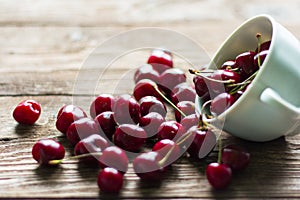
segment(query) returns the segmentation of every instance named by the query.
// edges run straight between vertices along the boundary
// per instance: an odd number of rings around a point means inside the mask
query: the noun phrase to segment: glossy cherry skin
[[[117,170],[113,168],[107,167],[100,171],[97,181],[98,186],[101,191],[107,193],[117,193],[122,189],[123,183],[123,174],[121,173]]]
[[[140,122],[139,125],[140,126],[144,129],[147,134],[147,138],[152,138],[156,136],[158,132],[158,130],[160,126],[164,121],[165,123],[165,118],[158,113],[154,112],[150,112],[150,113],[140,118]]]
[[[187,116],[193,114],[195,114],[195,103],[190,101],[181,101],[176,104],[176,107],[180,110]],[[184,118],[184,116],[182,116],[180,112],[175,109],[174,110],[175,114],[175,118],[177,122],[180,122],[182,118]]]
[[[177,85],[172,91],[172,95],[171,99],[174,104],[176,105],[178,102],[183,101],[189,101],[194,102],[196,97],[196,92],[193,86],[188,85],[178,84],[181,85],[178,89]]]
[[[213,187],[214,188],[218,190],[223,189],[224,189],[230,184],[232,177],[232,172],[230,167],[224,164],[216,163],[211,163],[207,166],[206,171],[206,176],[208,181]]]
[[[234,145],[226,145],[222,150],[222,163],[223,163],[229,166],[233,171],[237,171],[245,169],[248,165],[250,160],[250,153],[249,153],[242,148]]]
[[[186,129],[184,130],[188,130],[193,126],[198,126],[199,124],[200,119],[199,118],[197,115],[198,114],[192,114],[190,115],[189,115],[185,117],[180,121],[181,125]]]
[[[165,173],[166,169],[159,164],[161,163],[159,163],[162,159],[161,155],[157,152],[152,151],[144,153],[143,153],[136,157],[133,161],[133,168],[135,172],[140,178],[141,180],[146,181],[160,181]]]
[[[247,76],[247,77],[252,74],[259,69],[254,65],[254,57],[256,54],[256,52],[249,51],[238,55],[235,60],[236,64],[235,63],[235,67],[240,69],[242,71],[240,72],[246,74],[243,76]]]
[[[266,57],[269,53],[269,50],[263,50],[265,51],[260,51],[260,53],[256,54],[254,58],[254,65],[256,65],[257,70],[259,67],[258,61],[258,57],[260,57],[260,65],[262,65]]]
[[[116,130],[113,137],[114,143],[121,148],[127,151],[135,152],[139,151],[145,142],[147,137],[147,135],[143,128],[140,127],[136,125],[128,124],[121,124]]]
[[[209,92],[208,88],[207,83],[203,77],[198,76],[194,76],[193,78],[193,82],[195,86],[195,90],[197,95],[201,98],[205,98],[209,97]]]
[[[49,161],[54,160],[59,160],[64,158],[65,154],[65,150],[63,146],[58,142],[52,139],[40,139],[39,141],[35,143],[32,149],[32,155],[35,160],[40,164],[45,165],[49,165]]]
[[[86,113],[80,107],[73,105],[64,105],[60,110],[57,117],[56,126],[57,129],[64,134],[66,134],[67,131],[69,126],[75,121],[79,120],[79,119],[87,117]]]
[[[167,112],[167,109],[164,103],[155,97],[153,96],[145,96],[139,100],[141,116],[144,116],[151,112],[156,112],[165,117]]]
[[[101,152],[106,148],[108,147],[108,143],[104,138],[97,134],[95,134],[88,136],[89,137],[83,139],[77,143],[74,149],[74,153],[76,156],[79,155],[92,153]],[[80,161],[89,164],[97,164],[99,159],[100,155],[92,155],[80,159]]]
[[[260,47],[260,52],[267,50],[269,50],[271,44],[271,40],[269,41],[267,41],[261,44]],[[255,52],[258,53],[260,53],[258,51],[258,47]]]
[[[211,112],[217,115],[219,115],[229,108],[230,106],[234,104],[235,100],[233,96],[227,93],[221,93],[212,100],[210,108]]]
[[[224,62],[220,69],[226,70],[230,70],[234,68],[235,66],[235,61],[230,60],[225,62]]]
[[[68,128],[66,135],[68,140],[72,145],[76,145],[79,141],[91,135],[96,134],[100,134],[100,131],[97,124],[96,125],[95,121],[88,118],[82,118],[78,120],[73,122]]]
[[[158,130],[157,137],[160,140],[164,139],[168,139],[172,140],[174,138],[178,138],[183,134],[184,134],[186,130],[184,128],[181,124],[175,121],[166,121],[161,124]]]
[[[211,151],[214,147],[216,143],[216,137],[214,133],[212,131],[208,130],[202,130],[197,127],[199,126],[192,126],[188,131],[191,135],[192,141],[190,144],[190,145],[187,150],[189,154],[192,158],[196,158],[200,159],[204,158],[207,154],[211,152]]]
[[[163,72],[160,76],[159,81],[159,85],[162,90],[169,96],[171,96],[171,92],[174,88],[177,85],[186,81],[186,77],[185,73],[181,70],[177,68],[172,68]]]
[[[119,124],[136,124],[139,122],[140,118],[140,106],[136,100],[130,95],[126,94],[119,96],[117,100],[113,109],[115,121]]]
[[[30,125],[34,124],[38,119],[41,113],[41,105],[37,102],[34,100],[24,100],[17,105],[13,112],[13,116],[14,118],[19,124]]]
[[[125,152],[123,150],[116,146],[111,146],[109,147],[108,147],[102,151],[102,154],[99,159],[99,163],[98,163],[101,168],[110,167],[112,167],[123,173],[123,174],[127,172],[128,168],[129,161],[127,156]]]
[[[116,129],[117,125],[117,124],[114,117],[114,112],[110,111],[106,111],[96,116],[95,121],[99,128],[101,133],[103,132],[109,140],[111,140],[114,133]]]
[[[154,49],[151,54],[149,58],[148,59],[147,63],[152,65],[154,69],[160,73],[160,74],[164,72],[166,70],[173,67],[173,62],[171,53],[169,51],[160,49]]]
[[[159,76],[160,74],[155,70],[154,69],[152,65],[148,64],[145,64],[141,66],[135,71],[134,78],[135,83],[136,83],[141,80],[144,79],[148,79],[153,81],[156,82],[159,80]]]
[[[102,94],[95,98],[95,99],[92,103],[90,107],[90,114],[92,118],[96,118],[95,117],[103,112],[108,111],[112,111],[112,109],[115,103],[115,97],[109,94]]]
[[[154,144],[152,151],[156,151],[160,154],[162,158],[166,158],[165,164],[164,162],[163,168],[171,164],[177,160],[180,157],[181,153],[180,147],[172,140],[167,139],[163,139]],[[171,153],[168,155],[168,154],[171,150]],[[168,156],[167,159],[166,156]]]
[[[133,91],[133,95],[138,102],[142,97],[149,96],[153,96],[157,98],[162,101],[163,101],[163,99],[159,93],[153,88],[158,86],[157,85],[155,82],[154,82],[148,79],[142,79],[142,80],[138,82],[135,86]]]

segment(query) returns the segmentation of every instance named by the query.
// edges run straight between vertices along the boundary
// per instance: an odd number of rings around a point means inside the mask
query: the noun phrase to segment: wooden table
[[[21,1],[12,0],[0,2],[0,131],[0,198],[96,198],[113,197],[138,199],[143,198],[157,199],[186,198],[205,199],[224,198],[228,199],[253,198],[261,199],[266,198],[300,198],[300,153],[299,148],[300,136],[282,138],[266,143],[257,143],[241,140],[226,134],[223,137],[224,144],[232,143],[246,147],[251,154],[251,163],[247,169],[234,175],[233,181],[229,188],[223,191],[214,191],[205,178],[205,166],[217,158],[217,148],[206,159],[194,161],[185,157],[177,161],[161,184],[149,183],[141,183],[138,177],[134,174],[131,166],[125,177],[125,184],[120,194],[111,196],[101,193],[96,184],[96,179],[99,169],[89,167],[70,161],[55,168],[40,167],[31,157],[31,148],[38,139],[47,137],[55,138],[65,145],[69,157],[72,153],[72,148],[55,127],[55,117],[58,110],[63,104],[70,104],[74,101],[87,111],[91,98],[90,93],[86,93],[84,86],[82,90],[73,90],[77,80],[77,75],[84,61],[97,46],[111,37],[122,32],[142,27],[149,26],[165,28],[182,33],[195,41],[204,48],[206,56],[199,55],[199,61],[205,63],[207,58],[215,52],[222,42],[238,25],[251,16],[264,12],[272,15],[300,39],[299,2],[291,0],[281,1],[275,0],[271,3],[258,1],[198,1],[157,1],[145,2],[136,0],[112,2],[106,1],[70,1],[66,0],[54,1]],[[132,75],[129,71],[145,62],[147,53],[129,54],[114,62],[101,79],[93,94],[102,93],[131,93],[133,85]],[[38,124],[29,127],[18,125],[11,116],[12,111],[19,101],[31,98],[41,102],[43,111]],[[186,63],[179,58],[175,63],[179,68],[186,69]],[[106,57],[117,49],[108,49]],[[122,79],[126,84],[119,84]]]

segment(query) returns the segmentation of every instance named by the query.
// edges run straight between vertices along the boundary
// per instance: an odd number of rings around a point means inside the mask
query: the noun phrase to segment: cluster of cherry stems
[[[64,105],[57,114],[56,128],[67,137],[68,141],[74,146],[74,157],[64,159],[65,149],[60,143],[52,139],[41,139],[32,147],[32,157],[42,165],[57,165],[69,159],[76,159],[89,165],[97,165],[101,167],[97,182],[101,192],[119,192],[123,185],[123,177],[128,168],[129,161],[127,152],[141,152],[145,144],[154,144],[151,151],[140,154],[133,159],[133,169],[142,181],[156,181],[161,180],[171,164],[183,155],[187,155],[196,159],[200,159],[206,156],[213,148],[217,141],[214,131],[214,127],[202,120],[195,112],[194,100],[197,94],[202,100],[211,102],[210,110],[213,115],[219,115],[231,106],[245,91],[249,86],[268,53],[270,41],[258,45],[255,52],[249,51],[238,55],[234,61],[226,61],[219,70],[189,70],[195,75],[193,81],[195,86],[186,83],[186,76],[182,70],[173,67],[172,53],[158,48],[153,51],[146,64],[138,68],[134,75],[135,87],[132,95],[122,95],[117,97],[107,94],[99,95],[92,103],[90,107],[90,115],[93,119],[89,118],[85,112],[80,107],[73,105]],[[219,149],[218,162],[209,164],[206,169],[206,175],[209,182],[215,189],[222,189],[228,186],[232,178],[232,171],[238,171],[244,169],[249,164],[250,154],[241,148],[234,145],[228,145],[222,149],[219,138]],[[33,100],[24,100],[16,107],[13,113],[15,120],[21,124],[31,125],[37,121],[41,112],[41,105]],[[174,108],[175,120],[166,121],[167,108],[165,105],[166,101]],[[212,101],[208,97],[213,97]]]

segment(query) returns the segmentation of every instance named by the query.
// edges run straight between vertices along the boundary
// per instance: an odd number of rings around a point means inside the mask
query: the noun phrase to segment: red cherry
[[[115,105],[113,108],[114,115],[115,119],[116,122],[120,124],[136,124],[139,122],[140,118],[140,106],[136,100],[130,95],[126,94],[120,96],[118,96],[120,97],[116,100]]]
[[[186,116],[188,115],[195,114],[195,106],[194,102],[188,101],[181,101],[176,104],[176,107],[183,112]],[[184,116],[180,115],[182,114],[180,113],[175,109],[175,118],[177,122],[180,122],[181,120]]]
[[[260,52],[267,50],[269,50],[271,44],[271,40],[269,41],[267,41],[261,44],[260,47]],[[258,51],[258,47],[255,51],[256,53],[260,53]]]
[[[186,132],[186,131],[183,126],[179,123],[175,121],[166,121],[161,124],[158,130],[157,137],[160,140],[164,139],[168,139],[172,140],[176,135],[176,138],[178,138],[183,134]]]
[[[139,101],[140,106],[141,116],[144,116],[151,112],[156,112],[158,113],[164,117],[166,116],[167,110],[165,104],[161,101],[155,97],[153,96],[146,96],[142,98]]]
[[[73,105],[64,105],[60,110],[57,117],[56,126],[57,129],[64,134],[66,134],[68,127],[75,121],[79,120],[79,119],[87,117],[86,113],[80,107]]]
[[[235,63],[235,68],[239,68],[241,71],[241,73],[245,73],[247,77],[254,73],[254,72],[258,70],[258,69],[254,64],[254,57],[256,54],[255,52],[249,51],[238,55],[235,60],[236,64]]]
[[[160,74],[164,72],[166,70],[173,67],[173,65],[172,56],[170,52],[165,50],[159,49],[154,49],[151,54],[149,58],[148,59],[147,63],[152,65],[154,69],[160,73]]]
[[[101,133],[102,131],[110,141],[111,140],[114,133],[116,129],[117,125],[114,118],[114,112],[109,111],[105,111],[98,115],[95,119],[96,125],[97,123]]]
[[[234,97],[231,95],[227,93],[221,93],[212,100],[210,108],[211,112],[217,115],[219,115],[229,108],[235,101]]]
[[[154,69],[152,65],[148,64],[143,64],[145,65],[140,66],[136,71],[134,75],[134,80],[136,84],[139,81],[143,79],[147,79],[151,80],[155,82],[157,82],[159,78],[159,73],[155,70]]]
[[[167,159],[164,164],[164,167],[169,165],[171,164],[179,158],[181,154],[181,151],[179,147],[174,141],[168,139],[164,139],[159,141],[153,146],[152,151],[156,151],[164,158],[166,157],[170,150],[171,151],[172,151],[168,158]]]
[[[255,55],[254,60],[254,64],[258,70],[259,67],[258,60],[258,57],[260,57],[260,65],[262,65],[266,57],[269,53],[269,50],[263,50],[265,51],[260,51],[259,53]]]
[[[100,131],[95,121],[88,118],[82,118],[78,120],[73,122],[68,128],[66,134],[68,140],[72,145],[76,145],[80,140],[85,138],[91,135],[100,133]]]
[[[122,173],[126,173],[128,169],[128,165],[129,161],[127,156],[123,150],[118,147],[114,146],[109,146],[111,147],[108,147],[102,151],[102,154],[99,159],[99,166],[102,168],[108,167],[112,167],[116,169]]]
[[[112,95],[108,94],[102,94],[97,97],[96,98],[92,103],[90,107],[90,114],[92,118],[96,118],[95,117],[103,112],[108,111],[112,111],[112,109],[115,103],[115,99]]]
[[[211,163],[207,166],[206,171],[206,175],[209,182],[215,189],[223,189],[227,187],[230,183],[232,178],[232,172],[229,166],[225,165],[226,164],[215,163]]]
[[[171,99],[174,104],[176,104],[181,101],[189,101],[194,102],[196,97],[196,92],[193,86],[188,85],[178,84],[182,86],[178,87],[176,86],[172,91],[172,95]]]
[[[161,155],[157,152],[152,151],[150,152],[142,153],[133,160],[133,168],[135,172],[141,179],[141,180],[148,181],[159,181],[162,179],[166,169],[160,165],[159,161],[163,160],[162,159]]]
[[[37,102],[34,100],[24,100],[17,105],[13,112],[13,116],[16,121],[21,124],[27,125],[31,125],[35,123],[38,119],[41,113],[41,105]]]
[[[153,96],[159,99],[159,100],[163,101],[163,99],[159,93],[153,88],[158,86],[157,85],[155,82],[154,82],[148,79],[145,79],[141,80],[135,85],[133,95],[138,102],[142,97],[149,96]]]
[[[104,138],[97,134],[95,134],[88,136],[89,137],[83,139],[77,143],[74,149],[74,153],[76,156],[79,155],[93,153],[100,152],[104,150],[104,149],[108,147],[108,143]],[[98,163],[98,160],[99,156],[95,156],[91,155],[80,159],[80,161],[85,163],[90,164]]]
[[[147,135],[143,128],[140,127],[136,125],[128,124],[121,124],[116,130],[113,137],[114,143],[121,148],[127,151],[131,151],[134,152],[139,151],[145,142],[146,140]]]
[[[205,98],[209,97],[209,92],[207,84],[204,78],[200,76],[194,76],[193,79],[193,83],[194,81],[195,88],[197,95],[201,98]]]
[[[58,142],[52,139],[42,139],[37,142],[34,145],[32,149],[32,155],[35,160],[40,164],[45,165],[49,165],[49,161],[52,160],[59,160],[64,158],[65,154],[65,150],[63,146]]]
[[[98,186],[101,191],[107,193],[118,193],[121,189],[123,185],[123,174],[121,173],[117,170],[113,168],[108,167],[106,168],[105,168],[99,173],[97,181]]]
[[[237,73],[233,71],[229,70],[218,70],[209,76],[210,79],[217,80],[217,81],[212,81],[208,81],[208,85],[209,89],[213,92],[214,95],[217,95],[225,91],[227,91],[230,89],[228,88],[227,88],[226,84],[218,82],[216,82],[219,81],[231,81],[230,84],[239,83],[241,80],[240,75]]]
[[[250,160],[250,153],[249,153],[242,148],[237,146],[232,145],[228,145],[222,149],[222,163],[223,163],[229,166],[232,170],[237,171],[245,169],[248,165]]]
[[[144,129],[147,134],[147,138],[152,138],[157,135],[158,131],[159,128],[162,123],[165,122],[165,118],[158,113],[154,112],[150,112],[150,113],[140,118],[140,121],[139,126],[140,126]]]
[[[230,60],[225,62],[224,62],[220,69],[226,70],[230,70],[234,68],[235,66],[235,61]]]
[[[193,114],[189,115],[185,117],[180,121],[181,125],[186,129],[184,130],[189,130],[189,128],[191,128],[193,126],[198,126],[199,124],[200,119],[199,118],[196,114]]]
[[[172,68],[163,72],[160,76],[159,81],[159,85],[162,90],[169,96],[171,95],[171,91],[173,90],[175,86],[186,81],[186,77],[185,73],[181,70],[177,68]]]

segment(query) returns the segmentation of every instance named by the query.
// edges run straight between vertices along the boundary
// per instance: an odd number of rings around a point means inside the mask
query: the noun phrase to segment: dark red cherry
[[[235,67],[240,69],[241,71],[241,73],[245,73],[248,76],[252,74],[259,69],[254,65],[254,57],[256,54],[255,52],[249,51],[238,55],[236,58],[235,63],[236,61]]]
[[[116,169],[122,173],[126,173],[128,169],[128,165],[129,161],[127,156],[125,152],[123,150],[116,146],[111,146],[109,147],[108,147],[102,151],[102,154],[99,159],[99,166],[102,168],[108,167],[112,167]]]
[[[199,118],[197,115],[198,114],[192,114],[190,115],[189,115],[185,117],[180,121],[181,125],[186,129],[184,130],[188,130],[193,126],[198,126],[199,124],[200,119]]]
[[[100,171],[99,175],[98,176],[97,183],[100,190],[105,193],[117,193],[122,189],[123,183],[123,174],[121,173],[117,170],[113,168],[107,167]]]
[[[237,171],[245,169],[248,165],[250,160],[250,153],[247,152],[247,151],[240,147],[233,145],[226,145],[222,150],[222,163],[223,163],[229,166],[232,170]]]
[[[35,123],[38,119],[41,113],[41,105],[37,102],[34,100],[24,100],[17,105],[13,112],[13,116],[16,121],[21,124],[27,125],[31,125]]]
[[[181,155],[181,151],[178,145],[172,140],[166,139],[164,139],[159,141],[153,146],[152,151],[157,151],[163,157],[161,158],[166,158],[166,160],[163,166],[165,166],[164,167],[169,165],[176,161],[180,156]],[[167,158],[165,157],[168,156]],[[172,153],[169,153],[170,152]]]
[[[166,116],[167,110],[165,104],[161,101],[155,97],[153,96],[145,96],[139,100],[141,116],[144,116],[151,112],[156,112],[163,116],[164,117]]]
[[[110,111],[106,111],[96,116],[95,121],[99,128],[101,134],[103,132],[109,140],[111,140],[114,133],[116,129],[117,125],[114,118],[114,112]]]
[[[184,128],[181,124],[175,121],[166,121],[161,124],[158,130],[157,137],[160,140],[164,139],[168,139],[172,140],[176,135],[176,138],[178,138],[183,134],[184,134],[186,130]]]
[[[114,143],[121,148],[127,151],[135,152],[139,151],[145,142],[147,137],[147,135],[143,128],[140,127],[136,125],[128,124],[121,124],[116,130],[113,136]]]
[[[136,124],[139,122],[140,118],[140,107],[138,103],[131,95],[125,94],[123,95],[122,95],[116,100],[115,105],[113,109],[115,120],[117,123],[122,124]]]
[[[199,76],[195,76],[194,75],[193,80],[195,87],[195,88],[197,95],[201,98],[205,98],[203,97],[209,96],[209,92],[208,88],[207,83],[203,77]]]
[[[162,101],[163,101],[163,99],[159,93],[153,88],[158,86],[157,85],[155,82],[154,82],[148,79],[143,79],[136,84],[134,88],[133,95],[138,102],[142,97],[149,96],[153,96],[157,98]]]
[[[136,157],[133,161],[133,168],[135,173],[144,181],[160,181],[165,173],[166,169],[159,164],[161,163],[159,163],[162,159],[161,155],[157,152],[152,151],[144,153],[143,153]]]
[[[269,50],[263,50],[265,51],[260,51],[260,53],[256,54],[254,58],[254,66],[255,64],[257,69],[259,68],[258,57],[260,57],[260,65],[262,65],[266,57],[269,53]]]
[[[108,143],[104,138],[97,134],[95,134],[88,136],[89,137],[83,139],[77,143],[74,149],[74,153],[76,156],[78,155],[94,153],[101,152],[106,148],[108,147]],[[100,155],[92,155],[80,159],[80,161],[89,164],[97,164],[99,159]]]
[[[113,105],[114,107],[115,99],[112,95],[108,94],[102,94],[97,97],[96,98],[92,103],[90,107],[90,114],[92,118],[96,118],[95,117],[103,112],[108,111],[112,111]]]
[[[234,68],[235,66],[235,61],[230,60],[225,62],[224,62],[220,69],[225,70],[230,70]]]
[[[190,101],[181,101],[176,104],[176,107],[183,112],[186,116],[188,115],[195,114],[195,103]],[[177,122],[180,122],[182,118],[184,118],[184,116],[182,116],[180,112],[175,109],[175,118]]]
[[[186,77],[185,73],[181,70],[177,68],[172,68],[163,72],[160,76],[159,81],[159,85],[162,90],[168,95],[171,95],[171,91],[173,90],[175,86],[186,81]]]
[[[35,160],[40,164],[45,165],[49,165],[49,161],[54,160],[59,160],[64,158],[65,154],[65,150],[63,146],[58,142],[52,139],[40,139],[39,141],[35,143],[32,149],[32,155],[34,159]]]
[[[217,82],[220,81],[231,81],[229,84],[239,83],[241,80],[240,75],[237,73],[233,71],[229,70],[217,70],[209,76],[210,79],[217,80],[217,81],[208,81],[208,88],[213,92],[214,96],[229,90],[226,85],[227,84],[223,83]]]
[[[144,79],[148,79],[153,81],[156,82],[159,80],[159,76],[160,74],[155,70],[154,69],[152,65],[148,64],[143,64],[145,65],[140,66],[136,71],[134,75],[134,79],[135,83],[136,83],[141,80]]]
[[[235,100],[233,96],[227,93],[221,93],[212,100],[210,108],[211,112],[217,115],[219,115],[229,108],[230,106],[234,104]]]
[[[207,179],[209,182],[213,187],[214,188],[220,190],[218,189],[223,189],[227,187],[230,183],[232,178],[232,172],[229,166],[225,165],[226,164],[215,163],[211,163],[207,166],[206,171],[206,175]]]
[[[188,131],[191,135],[192,141],[190,144],[190,145],[187,150],[191,157],[200,159],[205,157],[207,154],[211,152],[211,151],[214,147],[216,143],[216,137],[214,133],[210,130],[202,130],[197,127],[199,126],[192,126]]]
[[[271,43],[271,41],[267,41],[263,43],[260,45],[260,52],[267,50],[269,50]],[[258,47],[255,52],[258,53]]]
[[[86,113],[80,107],[73,105],[66,105],[61,108],[59,112],[59,115],[57,116],[56,127],[59,131],[65,134],[66,134],[67,131],[69,126],[75,121],[79,120],[79,119],[87,117]]]
[[[165,118],[160,114],[156,112],[150,112],[150,113],[140,118],[140,121],[139,126],[140,126],[144,129],[147,134],[147,138],[152,138],[157,135],[158,131],[159,128],[162,123],[165,122]]]
[[[193,86],[188,85],[178,84],[181,85],[178,89],[177,85],[172,91],[172,95],[171,99],[174,104],[176,105],[178,102],[183,101],[189,101],[194,102],[196,97],[196,92]]]
[[[160,49],[154,49],[151,54],[149,58],[148,59],[147,63],[152,65],[154,69],[160,73],[160,74],[164,72],[166,70],[173,67],[172,55],[171,54],[169,51]]]
[[[96,125],[95,121],[88,118],[82,118],[78,120],[73,122],[68,128],[66,134],[68,141],[73,145],[77,144],[80,140],[85,138],[93,134],[100,134],[100,131],[97,124]]]

